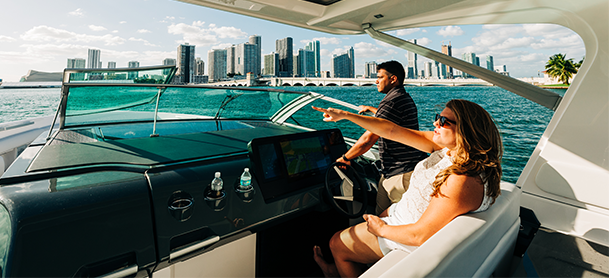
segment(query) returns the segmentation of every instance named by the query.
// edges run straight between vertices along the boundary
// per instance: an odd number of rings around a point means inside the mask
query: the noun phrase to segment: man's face
[[[392,74],[383,69],[379,69],[377,73],[377,78],[376,82],[378,91],[382,93],[386,93],[390,91],[390,90],[397,85],[396,80],[397,78]]]

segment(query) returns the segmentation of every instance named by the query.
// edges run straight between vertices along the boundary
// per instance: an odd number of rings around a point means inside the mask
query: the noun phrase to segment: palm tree
[[[566,59],[566,55],[558,53],[550,57],[545,67],[547,74],[552,77],[557,79],[564,84],[569,85],[569,79],[573,77],[573,74],[577,73],[577,69],[572,59]]]

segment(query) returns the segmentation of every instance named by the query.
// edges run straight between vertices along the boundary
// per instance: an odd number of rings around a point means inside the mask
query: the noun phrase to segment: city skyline
[[[88,58],[88,49],[101,49],[100,61],[104,66],[110,61],[115,62],[118,67],[126,67],[129,61],[139,61],[142,66],[159,65],[164,59],[177,57],[176,46],[187,42],[197,47],[196,56],[208,63],[206,52],[212,49],[220,49],[248,41],[248,36],[257,35],[262,37],[262,46],[259,50],[263,56],[275,51],[275,40],[289,36],[293,38],[293,54],[313,40],[321,41],[320,70],[329,72],[333,55],[343,53],[353,46],[356,58],[355,75],[364,75],[365,62],[396,60],[406,66],[408,62],[406,51],[374,40],[366,35],[350,36],[337,36],[214,10],[176,1],[148,0],[137,0],[126,2],[111,0],[105,5],[67,0],[62,5],[26,0],[9,2],[3,6],[7,14],[0,19],[0,24],[11,27],[0,30],[0,78],[8,82],[17,81],[30,70],[53,72],[62,71],[68,58]],[[540,24],[520,25],[494,25],[448,26],[399,30],[387,33],[405,39],[417,39],[418,44],[439,51],[443,44],[452,43],[453,57],[461,58],[462,53],[473,52],[482,57],[492,55],[496,66],[506,65],[512,77],[528,77],[537,76],[550,56],[557,53],[566,53],[567,57],[579,61],[585,55],[582,40],[569,29],[554,25]],[[429,60],[419,55],[419,67]],[[137,8],[138,14],[130,13]],[[38,9],[29,9],[34,4]]]

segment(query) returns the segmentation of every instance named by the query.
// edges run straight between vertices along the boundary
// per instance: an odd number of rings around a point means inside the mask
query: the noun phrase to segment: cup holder
[[[183,192],[175,192],[170,198],[168,204],[168,209],[171,216],[177,220],[181,222],[188,220],[191,216],[193,212],[194,200],[190,194]]]

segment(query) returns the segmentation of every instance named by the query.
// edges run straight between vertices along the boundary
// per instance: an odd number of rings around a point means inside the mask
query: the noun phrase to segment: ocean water
[[[477,103],[486,109],[492,115],[499,127],[504,145],[503,174],[503,180],[515,183],[553,115],[552,111],[524,98],[497,87],[412,87],[408,86],[406,90],[410,93],[418,108],[420,130],[433,130],[433,117],[443,109],[443,105],[448,101],[456,98],[469,100]],[[50,89],[0,89],[0,123],[13,121],[35,117],[54,115],[60,98],[60,88]],[[366,105],[377,106],[384,95],[377,92],[376,87],[274,87],[274,89],[282,89],[292,91],[312,91],[357,105]],[[562,96],[566,90],[554,90]]]

